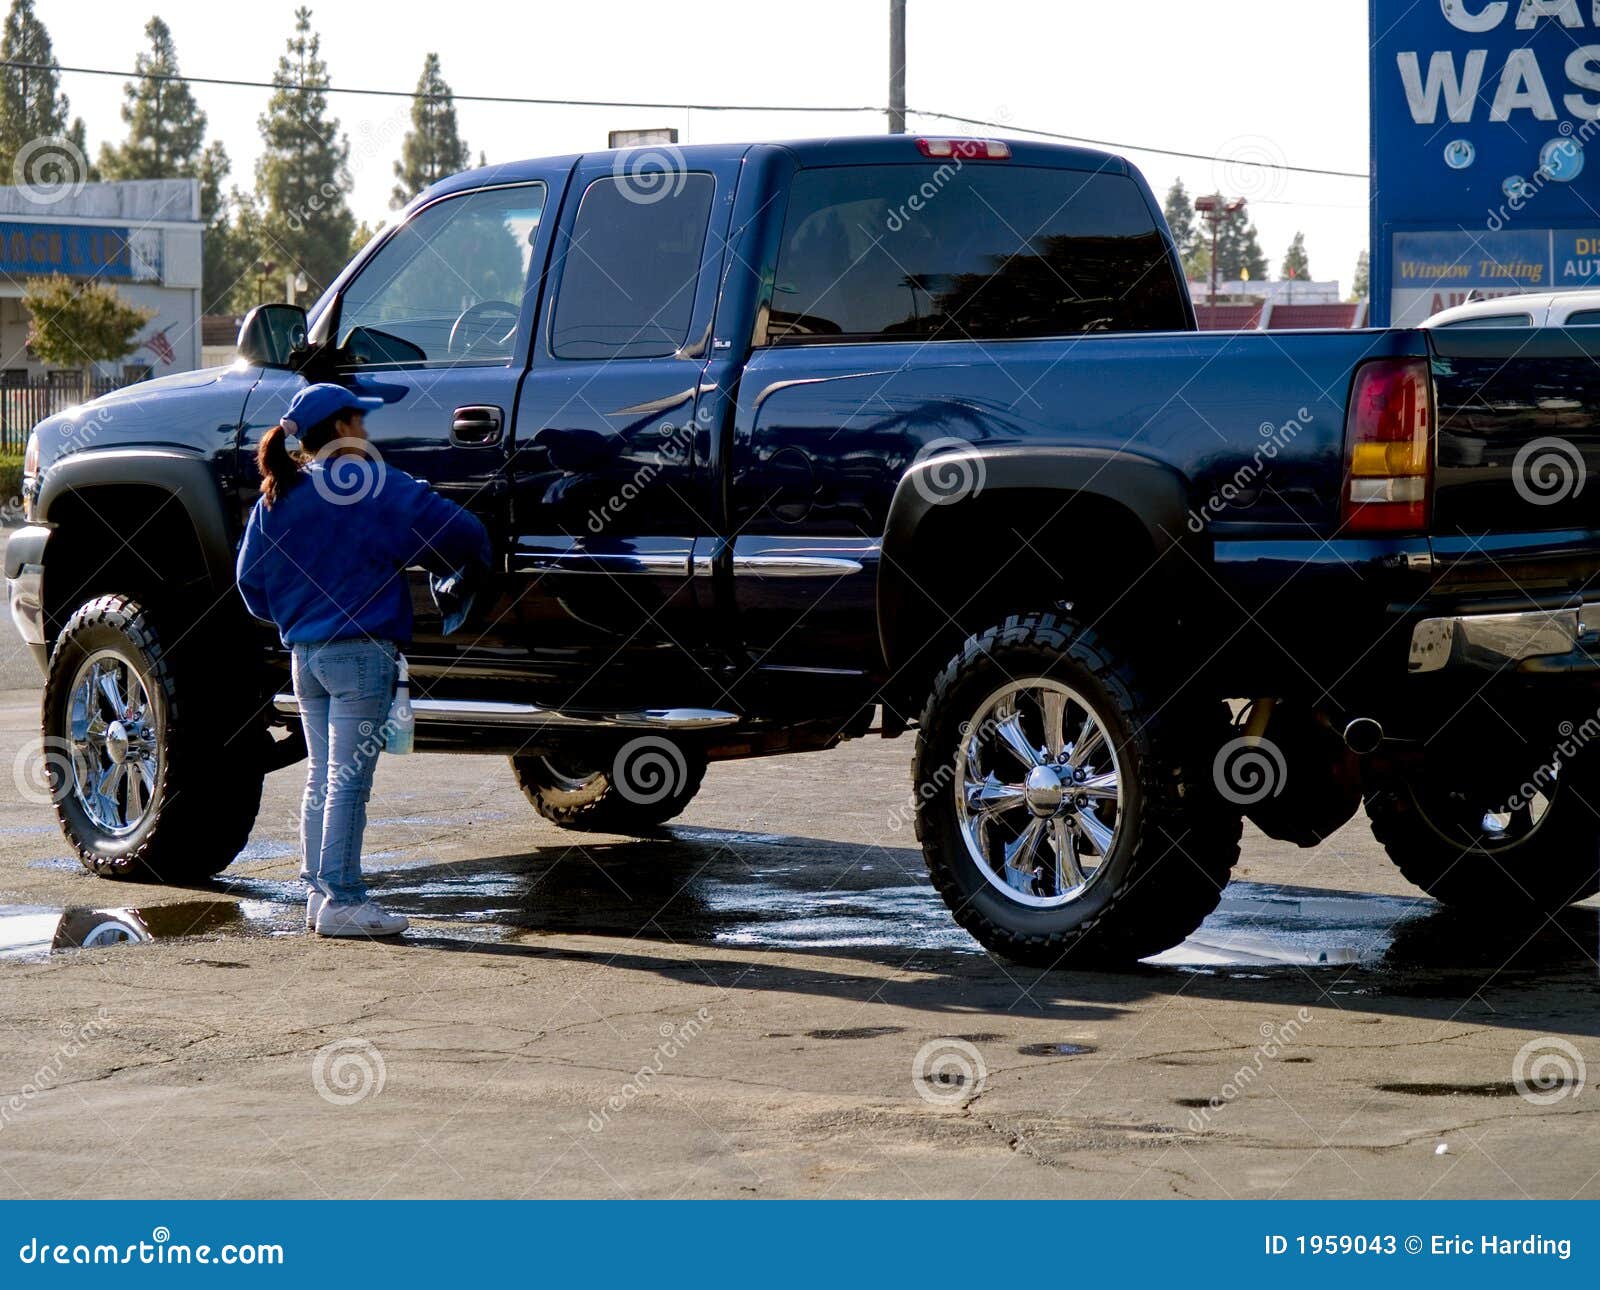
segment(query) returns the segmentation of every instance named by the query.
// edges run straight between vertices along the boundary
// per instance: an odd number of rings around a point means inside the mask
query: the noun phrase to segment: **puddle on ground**
[[[671,828],[656,838],[629,841],[567,840],[520,854],[464,859],[435,848],[408,848],[393,860],[372,856],[369,871],[377,900],[414,920],[413,940],[515,943],[555,934],[583,934],[683,948],[712,944],[736,949],[859,954],[909,970],[947,965],[985,952],[953,919],[928,882],[919,854],[907,848],[878,848],[865,865],[857,845],[791,836],[698,828]],[[1146,971],[1203,975],[1238,983],[1316,974],[1331,993],[1448,994],[1470,973],[1593,979],[1600,910],[1571,909],[1534,930],[1505,921],[1473,920],[1426,899],[1238,882],[1229,885],[1215,913],[1186,942],[1146,961]],[[297,881],[262,877],[250,863],[224,872],[210,887],[213,898],[133,909],[63,910],[0,907],[0,957],[36,955],[86,943],[80,922],[105,927],[100,944],[191,934],[290,933],[298,930],[303,893]],[[280,854],[281,844],[263,841],[248,859]]]
[[[63,910],[21,907],[0,910],[0,959],[36,961],[56,953],[172,938],[223,933],[273,934],[282,930],[282,910],[257,901],[203,900],[138,907],[74,907]]]
[[[1090,1054],[1098,1050],[1092,1046],[1067,1042],[1045,1043],[1026,1044],[1016,1049],[1020,1055],[1041,1057],[1072,1056]]]

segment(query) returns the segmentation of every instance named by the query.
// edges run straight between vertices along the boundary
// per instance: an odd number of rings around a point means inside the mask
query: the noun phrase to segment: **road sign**
[[[1378,325],[1409,325],[1476,294],[1479,298],[1519,291],[1600,286],[1600,5],[1589,0],[1371,0],[1372,262],[1372,321]]]

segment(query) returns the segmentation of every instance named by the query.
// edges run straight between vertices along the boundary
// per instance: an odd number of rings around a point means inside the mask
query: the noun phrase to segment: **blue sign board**
[[[54,274],[121,280],[144,280],[159,276],[159,265],[151,265],[145,243],[159,244],[157,239],[133,237],[128,228],[22,222],[0,224],[0,273],[15,279]]]
[[[1481,297],[1520,291],[1600,286],[1600,5],[1591,0],[1371,0],[1372,262],[1372,321],[1379,325],[1411,325],[1475,292]]]

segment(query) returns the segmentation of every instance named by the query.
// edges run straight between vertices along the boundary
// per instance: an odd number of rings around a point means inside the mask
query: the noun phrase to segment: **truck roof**
[[[533,178],[552,165],[566,167],[578,162],[611,161],[620,168],[627,164],[624,158],[630,153],[666,152],[689,167],[738,159],[755,147],[770,147],[789,151],[801,167],[928,161],[916,144],[919,139],[981,139],[994,137],[928,132],[903,135],[840,136],[802,140],[678,145],[644,145],[634,148],[601,150],[494,164],[458,173],[441,180],[421,194],[418,201],[489,183],[513,183]],[[1129,173],[1129,163],[1119,156],[1095,149],[1007,138],[1011,160],[972,162],[985,165],[1027,165]]]

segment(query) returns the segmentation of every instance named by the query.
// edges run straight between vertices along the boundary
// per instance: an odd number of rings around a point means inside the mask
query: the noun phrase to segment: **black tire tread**
[[[1086,963],[1124,964],[1179,944],[1215,909],[1239,852],[1243,819],[1215,796],[1209,776],[1207,737],[1226,723],[1226,705],[1157,704],[1144,678],[1153,672],[1116,651],[1092,629],[1061,613],[1039,612],[1011,615],[1001,624],[968,638],[935,681],[920,721],[912,774],[919,791],[916,830],[932,880],[958,922],[990,950],[1033,967]],[[1116,699],[1131,727],[1142,729],[1150,750],[1140,761],[1147,825],[1138,835],[1132,862],[1100,915],[1070,930],[1044,934],[1022,933],[992,920],[962,894],[951,865],[972,862],[964,853],[948,856],[921,786],[934,767],[928,733],[937,730],[947,696],[976,672],[995,669],[992,656],[1003,649],[1009,658],[1033,656],[1043,668],[1069,654]]]
[[[59,826],[87,870],[102,877],[181,884],[209,878],[227,867],[247,843],[259,810],[264,775],[220,751],[228,732],[187,725],[189,710],[206,711],[205,688],[196,670],[177,667],[148,611],[131,597],[105,594],[80,606],[67,621],[53,649],[41,710],[48,736],[50,715],[62,700],[61,689],[72,684],[72,667],[55,665],[72,641],[93,629],[106,628],[121,634],[147,661],[151,682],[163,691],[166,718],[162,754],[166,761],[166,784],[177,788],[158,795],[152,820],[133,851],[111,858],[87,848],[76,834],[58,791],[55,810]]]
[[[511,757],[510,761],[518,787],[542,817],[561,828],[577,831],[630,835],[651,832],[681,814],[701,788],[707,767],[706,757],[696,749],[679,744],[687,771],[680,790],[656,802],[642,803],[629,800],[612,785],[609,775],[602,772],[603,788],[593,799],[575,803],[561,803],[549,790],[542,756]]]

